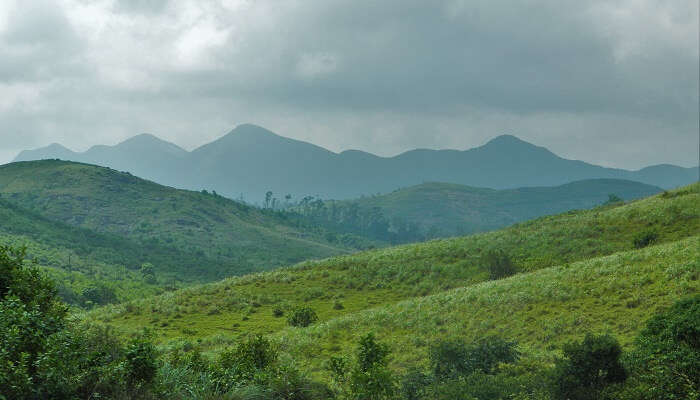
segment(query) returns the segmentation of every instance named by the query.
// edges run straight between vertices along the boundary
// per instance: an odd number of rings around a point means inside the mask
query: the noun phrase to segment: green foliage
[[[565,358],[558,360],[554,373],[553,394],[556,400],[599,400],[601,392],[609,385],[624,382],[627,378],[627,373],[620,359],[622,350],[617,340],[609,335],[596,336],[588,334],[581,343],[569,343],[563,347],[563,351]]]
[[[350,376],[348,382],[350,395],[352,399],[363,400],[373,400],[392,399],[396,392],[396,384],[394,376],[388,368],[388,360],[387,358],[390,353],[387,346],[384,344],[377,342],[373,334],[369,333],[361,338],[359,344],[357,351],[355,364],[350,372]]]
[[[464,377],[476,372],[490,374],[499,363],[511,363],[516,361],[519,356],[515,342],[507,341],[499,337],[493,336],[484,338],[475,343],[467,344],[458,340],[441,341],[431,346],[429,354],[431,369],[436,380],[443,381]]]
[[[0,250],[0,269],[3,273],[0,300],[0,398],[15,399],[53,398],[60,399],[111,397],[132,397],[143,392],[153,381],[157,371],[155,346],[146,338],[135,339],[126,349],[109,331],[66,320],[66,307],[58,300],[52,283],[36,269],[24,267],[24,251],[2,246]]]
[[[319,319],[316,313],[312,308],[304,306],[295,309],[291,311],[288,317],[288,321],[289,325],[296,327],[306,327],[314,323]]]
[[[624,201],[622,198],[615,194],[608,194],[608,198],[606,202],[603,204],[609,205],[621,203]]]
[[[425,398],[428,387],[432,382],[432,378],[419,370],[414,368],[401,377],[400,384],[400,396],[402,400],[421,400]]]
[[[148,334],[144,334],[144,336],[133,339],[126,348],[125,357],[127,383],[131,387],[142,387],[151,385],[156,375],[158,367],[157,360],[157,352]]]
[[[608,195],[613,191],[627,199],[636,199],[660,192],[660,188],[632,181],[609,179],[591,179],[558,186],[520,189],[495,190],[455,184],[430,182],[396,190],[390,193],[368,196],[353,200],[325,201],[307,197],[289,211],[299,213],[317,223],[339,231],[353,233],[392,243],[413,242],[431,238],[456,236],[499,229],[518,222],[571,210],[591,208],[611,200],[617,205],[621,204],[622,199],[616,195]]]
[[[668,309],[649,320],[636,341],[636,348],[631,357],[631,365],[638,385],[645,394],[644,399],[666,400],[687,398],[696,399],[700,397],[700,377],[698,373],[700,369],[700,294],[680,300]]]
[[[650,245],[654,243],[658,240],[659,235],[656,231],[652,229],[648,229],[641,232],[635,236],[633,241],[634,247],[638,249],[643,248]]]
[[[517,272],[517,268],[513,263],[510,257],[502,251],[496,250],[492,250],[483,255],[481,263],[489,270],[489,280],[495,280],[502,279],[513,275]]]

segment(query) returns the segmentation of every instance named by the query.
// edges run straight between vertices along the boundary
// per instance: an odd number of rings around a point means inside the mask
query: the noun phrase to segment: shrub
[[[308,307],[301,307],[292,311],[288,317],[288,321],[289,325],[297,327],[306,327],[312,324],[318,320],[318,316],[312,308]]]
[[[651,318],[636,340],[636,350],[630,355],[632,368],[636,378],[642,385],[650,398],[659,399],[671,399],[690,398],[700,395],[700,378],[697,373],[700,369],[700,294],[689,298],[678,301],[669,309]]]
[[[595,336],[587,335],[581,343],[570,343],[564,346],[563,351],[565,358],[557,360],[554,373],[553,394],[555,399],[564,400],[598,400],[601,392],[609,385],[626,381],[627,373],[620,360],[622,350],[616,339],[608,335]]]
[[[658,240],[658,233],[654,230],[648,230],[640,232],[636,235],[633,241],[634,247],[638,249],[646,247],[652,244]]]
[[[420,400],[425,398],[426,391],[431,382],[430,377],[419,370],[412,369],[401,378],[400,387],[400,391],[401,399],[408,400]]]
[[[441,381],[467,376],[475,372],[480,372],[490,374],[499,363],[513,363],[519,358],[519,353],[516,349],[516,343],[508,341],[496,336],[492,336],[468,345],[461,341],[443,341],[431,346],[429,353],[431,367],[436,380]]]
[[[387,367],[389,351],[387,346],[381,343],[377,342],[373,334],[370,333],[361,338],[357,351],[356,363],[350,374],[349,383],[351,398],[359,400],[371,400],[392,399],[396,391],[395,379]]]
[[[125,356],[127,380],[130,387],[137,388],[148,386],[152,384],[158,370],[157,353],[154,345],[151,341],[148,332],[132,340],[127,347]]]
[[[333,309],[337,310],[341,310],[345,308],[344,307],[342,303],[338,301],[335,301],[333,305]]]
[[[284,309],[281,307],[278,306],[273,309],[273,316],[278,318],[283,316],[284,314]]]
[[[496,280],[511,276],[517,273],[517,268],[507,254],[502,251],[497,250],[487,251],[489,252],[482,256],[482,264],[489,270],[489,279]]]

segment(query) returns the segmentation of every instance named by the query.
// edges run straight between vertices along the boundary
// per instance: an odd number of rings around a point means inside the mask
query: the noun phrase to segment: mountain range
[[[371,194],[392,192],[398,188],[429,182],[442,182],[497,189],[508,189],[529,186],[555,186],[579,180],[604,178],[632,180],[667,189],[695,182],[698,178],[698,167],[685,168],[666,164],[651,166],[635,171],[603,167],[576,160],[563,159],[547,149],[521,140],[511,135],[498,136],[482,146],[466,150],[438,150],[416,149],[391,157],[382,157],[362,151],[352,150],[336,153],[309,143],[284,137],[256,125],[242,124],[217,140],[189,152],[149,134],[138,135],[114,146],[95,146],[84,152],[74,152],[58,144],[21,152],[14,161],[49,159],[62,159],[106,166],[174,187],[196,190],[207,189],[232,198],[242,198],[249,202],[259,202],[269,190],[279,197],[289,194],[296,198],[308,195],[337,199],[347,199]]]

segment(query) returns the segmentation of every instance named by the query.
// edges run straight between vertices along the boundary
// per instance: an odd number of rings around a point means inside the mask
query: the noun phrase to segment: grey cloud
[[[105,18],[103,31],[81,27],[92,23],[83,3],[68,2],[69,6],[15,11],[7,30],[0,29],[0,50],[6,62],[0,63],[0,89],[13,85],[18,100],[11,104],[0,101],[0,136],[14,136],[6,145],[19,149],[58,141],[80,149],[96,143],[112,143],[145,130],[190,148],[224,133],[237,123],[251,122],[337,150],[358,148],[388,155],[414,147],[471,147],[497,134],[509,132],[568,156],[613,166],[638,167],[655,162],[697,163],[698,131],[698,4],[695,0],[630,2],[494,1],[270,1],[106,1],[95,19]],[[96,39],[87,35],[91,32],[104,32]]]

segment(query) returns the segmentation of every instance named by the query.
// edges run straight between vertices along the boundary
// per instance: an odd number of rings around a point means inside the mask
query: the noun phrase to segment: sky
[[[692,167],[698,164],[699,134],[699,85],[698,0],[518,0],[504,1],[482,0],[256,0],[0,0],[0,163],[10,162],[19,151],[59,143],[79,152],[97,144],[115,144],[139,133],[150,133],[189,150],[222,136],[240,123],[255,123],[284,136],[311,142],[335,151],[358,149],[389,156],[414,148],[465,149],[477,146],[500,134],[512,134],[566,157],[606,166],[634,169],[663,162]]]

